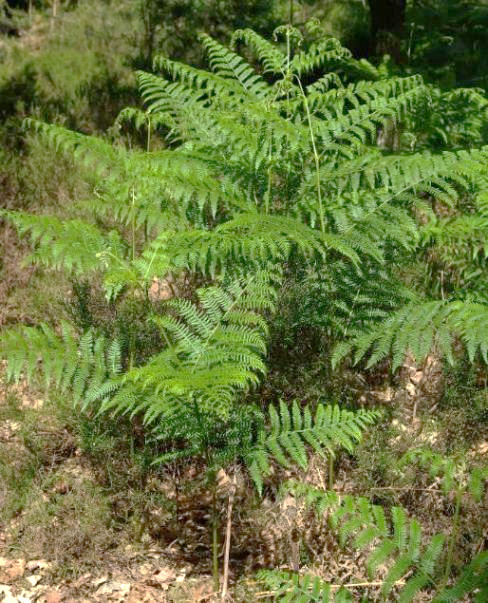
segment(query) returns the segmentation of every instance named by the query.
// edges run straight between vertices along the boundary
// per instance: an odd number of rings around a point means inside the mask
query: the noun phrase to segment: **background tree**
[[[405,33],[406,8],[407,0],[368,0],[371,17],[371,37],[370,54],[380,55],[386,53],[392,53],[397,60],[401,60],[400,47],[400,41]]]

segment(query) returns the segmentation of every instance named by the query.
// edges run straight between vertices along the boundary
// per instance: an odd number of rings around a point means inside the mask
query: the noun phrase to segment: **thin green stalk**
[[[148,116],[147,125],[147,140],[146,151],[149,152],[150,152],[151,132],[151,121],[150,116]]]
[[[288,80],[290,73],[291,51],[291,40],[290,42],[291,34],[291,27],[290,27],[286,29],[286,34],[287,56],[287,63],[286,76]]]
[[[217,484],[215,472],[212,468],[211,477],[212,502],[211,519],[212,541],[212,574],[215,593],[219,593],[220,589],[219,563],[218,559],[219,545],[218,529],[219,525],[219,517],[217,507]],[[198,402],[192,393],[191,400],[196,419],[200,430],[202,447],[207,467],[211,466],[211,459],[207,435],[200,410],[198,406]]]
[[[455,545],[457,541],[460,524],[460,514],[463,491],[462,487],[460,484],[456,493],[455,511],[453,518],[451,535],[450,535],[446,560],[446,564],[442,586],[443,589],[448,583],[452,567],[453,555]]]
[[[134,368],[135,354],[135,336],[133,327],[133,323],[129,327],[129,359],[128,357],[129,364],[128,368],[130,372]]]
[[[290,73],[291,51],[291,45],[290,41],[291,33],[291,25],[287,28],[286,33],[287,55],[286,81],[287,79],[287,118],[291,117],[290,116],[290,109],[289,104],[290,98],[289,83]]]
[[[268,214],[269,212],[269,206],[271,194],[271,184],[272,172],[271,168],[272,152],[272,142],[270,142],[269,156],[268,179],[267,186],[267,190],[265,196],[265,213]]]
[[[322,233],[325,234],[325,216],[321,191],[320,178],[320,161],[318,152],[316,147],[315,138],[313,130],[310,111],[307,98],[304,91],[300,80],[297,75],[298,86],[299,85],[304,102],[306,112],[312,146],[316,171],[316,177],[317,193],[319,213],[320,225]]]
[[[136,251],[135,240],[135,190],[132,186],[132,196],[131,219],[131,231],[132,245],[132,260],[134,263]],[[133,329],[133,323],[129,327],[129,370],[132,370],[134,365],[135,351],[135,337]]]
[[[131,225],[132,233],[131,231],[132,245],[132,261],[134,261],[136,252],[135,246],[135,191],[133,186],[132,189],[132,204],[131,221]]]
[[[148,114],[147,125],[147,133],[146,152],[148,153],[150,152],[151,134],[151,119],[149,115]],[[148,239],[148,223],[147,218],[144,222],[144,243],[147,243]]]

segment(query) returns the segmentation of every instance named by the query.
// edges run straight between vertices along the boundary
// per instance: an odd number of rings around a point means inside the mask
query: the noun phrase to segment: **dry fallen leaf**
[[[161,588],[163,590],[167,590],[171,582],[173,582],[176,578],[176,574],[173,569],[168,567],[164,567],[154,574],[147,580],[148,584]]]
[[[45,594],[45,603],[61,603],[62,600],[62,596],[60,592],[56,591],[51,591]]]
[[[23,559],[18,559],[14,560],[5,558],[0,558],[0,582],[7,584],[13,582],[19,578],[23,576],[25,569],[26,565],[26,561]]]

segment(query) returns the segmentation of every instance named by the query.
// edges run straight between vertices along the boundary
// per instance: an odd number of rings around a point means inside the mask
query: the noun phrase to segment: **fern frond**
[[[291,482],[286,486],[293,494],[316,508],[321,515],[325,513],[333,529],[339,531],[341,542],[350,541],[355,548],[368,550],[367,565],[371,575],[376,575],[385,563],[387,570],[382,582],[382,594],[387,597],[395,588],[395,599],[404,603],[411,603],[422,590],[434,584],[439,560],[442,553],[445,539],[443,535],[437,533],[423,546],[420,524],[414,519],[410,521],[403,507],[393,507],[391,511],[391,522],[387,521],[383,508],[372,504],[365,497],[358,497],[319,490],[306,484]],[[406,578],[406,582],[402,587],[400,583]]]
[[[353,600],[352,589],[326,583],[318,577],[309,574],[301,575],[275,570],[260,570],[255,577],[269,590],[273,592],[276,601],[293,603],[298,602],[336,603]],[[454,586],[444,588],[432,599],[433,603],[453,603],[464,600],[466,595],[471,595],[474,603],[484,603],[488,594],[488,552],[481,552],[463,570],[460,577]],[[429,576],[433,575],[434,568],[431,562],[438,557],[436,551],[429,552],[420,563],[417,574],[409,578],[394,599],[402,603],[413,603],[424,588],[428,587],[431,581]],[[439,548],[442,540],[438,537],[434,537],[428,547]],[[358,586],[353,591],[358,594]]]
[[[269,73],[281,75],[287,57],[273,44],[251,29],[237,29],[232,35],[231,40],[231,47],[235,48],[240,41],[245,44],[253,50],[258,61],[262,62],[264,69],[264,73]]]
[[[115,122],[116,125],[119,125],[124,122],[132,122],[137,130],[141,130],[142,126],[147,126],[150,118],[150,114],[139,109],[134,107],[126,107],[120,111]]]
[[[488,551],[483,551],[475,556],[467,566],[463,568],[460,576],[454,586],[445,588],[433,599],[433,603],[453,603],[459,601],[466,600],[466,595],[471,595],[473,603],[484,603],[488,598]]]
[[[258,491],[262,490],[262,476],[269,474],[272,458],[286,468],[290,468],[292,462],[304,469],[308,466],[308,448],[318,454],[324,456],[325,452],[333,455],[336,448],[344,448],[349,451],[353,450],[355,444],[360,441],[363,432],[367,426],[373,424],[379,415],[376,411],[361,410],[354,412],[322,404],[318,405],[314,415],[308,406],[301,409],[295,399],[290,408],[281,400],[277,409],[273,404],[268,408],[269,428],[258,436],[258,442],[245,455],[245,460]]]
[[[295,249],[302,258],[324,257],[328,250],[333,250],[342,254],[356,263],[358,259],[356,252],[348,244],[347,240],[339,235],[323,234],[293,219],[275,215],[263,215],[256,212],[239,214],[234,218],[219,225],[212,231],[195,229],[191,231],[177,233],[166,243],[164,254],[172,258],[173,265],[177,267],[187,267],[193,270],[199,270],[214,277],[216,273],[224,274],[229,265],[250,265],[257,262],[285,261]],[[151,257],[152,243],[146,253],[146,257]]]
[[[181,82],[190,89],[199,90],[201,93],[204,89],[208,93],[231,95],[239,95],[238,102],[243,102],[240,96],[242,92],[242,86],[233,80],[221,76],[215,73],[193,67],[167,58],[162,56],[156,56],[153,63],[153,68],[161,70],[171,76],[173,80]]]
[[[335,106],[333,114],[325,105],[317,109],[324,114],[326,119],[314,119],[314,126],[321,141],[326,148],[331,142],[335,143],[343,141],[353,146],[363,144],[367,141],[374,140],[379,126],[383,126],[389,119],[394,118],[400,119],[404,112],[413,104],[419,102],[428,92],[425,86],[419,85],[403,93],[392,97],[378,96],[371,98],[365,103],[359,104],[351,110],[342,112],[340,108],[340,104]]]
[[[263,583],[266,589],[273,591],[274,600],[283,603],[344,603],[351,600],[348,595],[350,595],[349,591],[341,588],[332,590],[331,585],[325,582],[318,577],[308,574],[300,575],[289,572],[285,572],[276,570],[260,570],[256,575],[259,582]]]
[[[44,123],[31,118],[27,118],[23,120],[23,127],[36,132],[46,140],[57,150],[61,150],[69,154],[77,161],[79,165],[83,166],[88,170],[96,170],[99,176],[104,175],[109,167],[121,160],[125,153],[123,149],[115,147],[109,143],[98,137],[84,135],[56,125]]]
[[[164,418],[168,405],[186,407],[197,405],[200,413],[223,418],[228,416],[237,392],[246,390],[259,382],[259,376],[266,372],[263,356],[266,349],[264,324],[258,313],[271,310],[275,305],[276,292],[273,286],[272,272],[262,271],[251,276],[245,285],[236,280],[223,287],[212,287],[198,291],[201,308],[183,299],[176,299],[168,302],[168,307],[175,311],[176,315],[154,316],[154,322],[166,335],[171,344],[143,366],[131,370],[124,376],[122,391],[126,385],[150,393],[138,402],[135,409],[132,398],[124,398],[123,391],[102,405],[102,410],[117,408],[119,412],[125,408],[130,412],[143,412],[146,423],[156,423]],[[160,403],[155,402],[153,394],[161,399]]]
[[[210,136],[214,136],[218,142],[218,134],[215,117],[205,109],[208,103],[206,90],[194,90],[178,81],[172,82],[150,73],[139,71],[137,75],[138,85],[141,95],[150,113],[156,115],[159,122],[169,128],[169,137],[175,142],[184,142],[196,137],[203,141],[210,140]]]
[[[462,491],[470,494],[477,503],[481,502],[485,484],[488,479],[488,467],[467,467],[464,460],[451,457],[439,454],[428,448],[416,448],[408,451],[400,460],[398,464],[398,469],[415,464],[425,470],[428,470],[431,478],[440,478],[443,492],[447,494],[453,491]]]
[[[7,379],[17,382],[24,377],[30,383],[40,374],[46,386],[53,385],[63,391],[70,390],[77,402],[83,401],[101,388],[104,382],[118,374],[121,369],[121,352],[119,343],[115,340],[109,341],[103,336],[97,336],[89,330],[79,338],[68,323],[62,322],[60,326],[61,334],[57,334],[54,329],[43,323],[39,328],[22,326],[5,331],[0,337],[0,355],[7,360]]]
[[[203,45],[208,55],[211,69],[221,77],[230,79],[238,82],[246,93],[259,99],[265,98],[269,95],[270,87],[243,58],[218,42],[206,34],[201,34],[199,38]]]
[[[108,235],[104,235],[97,227],[81,220],[61,220],[53,216],[41,216],[20,212],[0,211],[0,215],[13,223],[20,235],[29,235],[30,243],[35,249],[28,259],[34,263],[57,269],[63,269],[66,273],[79,276],[101,269],[101,255],[105,254],[124,257],[125,247],[122,239],[116,231],[111,231]]]
[[[320,68],[331,67],[335,67],[340,60],[345,58],[348,59],[352,57],[352,53],[347,49],[341,45],[340,41],[335,38],[326,38],[313,43],[305,50],[299,51],[292,59],[290,65],[290,70],[300,78]]]
[[[488,332],[486,328],[488,313],[487,304],[467,301],[455,301],[439,300],[423,301],[419,300],[415,303],[409,304],[396,311],[383,323],[375,328],[354,337],[349,343],[342,345],[340,353],[335,354],[335,365],[352,350],[355,349],[354,363],[359,362],[370,350],[371,352],[367,365],[369,367],[388,356],[392,356],[392,369],[396,370],[403,362],[405,354],[409,350],[417,361],[422,361],[432,350],[433,346],[437,346],[439,352],[453,363],[452,349],[456,334],[465,345],[471,362],[478,351],[483,359],[487,362],[488,346]]]

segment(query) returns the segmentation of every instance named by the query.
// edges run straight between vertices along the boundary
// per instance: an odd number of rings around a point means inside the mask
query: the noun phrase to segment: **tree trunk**
[[[392,54],[395,59],[401,62],[400,39],[404,33],[406,14],[406,0],[368,0],[371,14],[371,39],[370,54],[383,54],[387,53]]]

